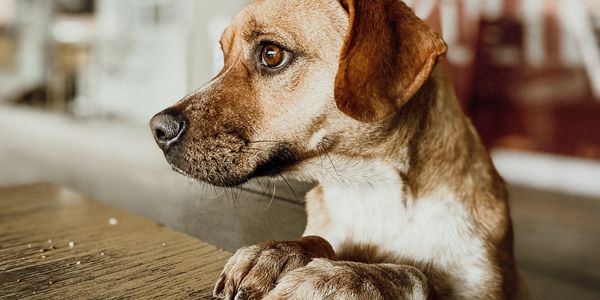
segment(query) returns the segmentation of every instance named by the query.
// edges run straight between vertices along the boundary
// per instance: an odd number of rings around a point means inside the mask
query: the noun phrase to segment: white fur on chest
[[[485,258],[485,251],[482,241],[476,238],[472,231],[472,219],[463,205],[448,188],[442,187],[426,196],[418,199],[413,199],[406,193],[401,179],[396,169],[382,163],[371,162],[367,164],[356,165],[353,172],[344,172],[344,180],[334,180],[322,182],[324,211],[310,212],[309,213],[325,214],[330,221],[328,227],[311,226],[310,219],[305,235],[318,235],[327,239],[336,250],[344,243],[375,246],[382,251],[402,259],[431,264],[448,271],[457,273],[453,285],[461,286],[468,295],[469,286],[475,286],[485,281],[489,265]]]
[[[336,188],[324,187],[324,203],[332,225],[330,230],[326,233],[327,237],[336,247],[345,242],[376,245],[380,248],[403,257],[414,259],[418,261],[429,261],[444,265],[475,254],[479,254],[477,250],[481,246],[470,231],[470,218],[463,207],[454,199],[454,195],[446,189],[442,188],[432,196],[418,199],[413,199],[403,193],[400,186],[367,186],[356,189],[345,187]]]

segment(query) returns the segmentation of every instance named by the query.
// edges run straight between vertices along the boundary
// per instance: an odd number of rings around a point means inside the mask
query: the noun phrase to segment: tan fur
[[[323,190],[321,186],[317,186],[306,194],[306,199],[312,199],[306,202],[306,208],[307,212],[319,212],[321,213],[311,214],[311,219],[307,226],[307,231],[316,231],[319,229],[327,228],[331,228],[332,224],[331,218],[327,215],[323,195]],[[310,228],[311,226],[316,228]]]
[[[221,42],[225,57],[225,67],[208,85],[185,98],[166,112],[183,114],[188,125],[180,141],[165,153],[175,169],[191,177],[217,185],[230,186],[241,184],[252,178],[287,176],[320,183],[307,197],[308,222],[305,235],[318,235],[296,241],[263,243],[239,250],[229,262],[215,288],[215,294],[231,299],[314,299],[330,297],[344,299],[512,299],[525,294],[519,284],[513,252],[513,238],[506,189],[469,120],[463,115],[453,90],[437,61],[446,50],[445,43],[398,0],[258,0],[242,11],[224,33]],[[261,43],[277,43],[292,53],[292,62],[277,72],[262,69],[257,60]]]

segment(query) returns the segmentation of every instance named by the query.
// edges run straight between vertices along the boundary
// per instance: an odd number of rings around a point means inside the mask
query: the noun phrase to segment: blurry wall
[[[205,84],[220,68],[222,60],[218,43],[221,32],[230,23],[232,18],[248,1],[242,0],[231,1],[157,0],[136,0],[132,1],[100,0],[97,7],[97,27],[96,46],[89,69],[83,81],[88,84],[82,88],[83,94],[77,108],[80,114],[106,114],[129,118],[145,124],[153,114],[165,108],[189,92]]]

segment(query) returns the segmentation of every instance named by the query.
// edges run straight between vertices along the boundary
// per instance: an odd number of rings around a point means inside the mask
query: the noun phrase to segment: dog
[[[214,289],[214,296],[230,299],[527,299],[526,290],[519,277],[513,252],[513,233],[505,185],[492,163],[475,130],[463,112],[439,62],[447,50],[446,43],[400,0],[256,0],[236,16],[221,38],[225,67],[212,81],[154,117],[150,123],[156,141],[175,170],[195,179],[218,186],[233,187],[255,178],[285,176],[319,184],[306,195],[307,225],[303,238],[293,241],[270,241],[239,249],[228,262]]]

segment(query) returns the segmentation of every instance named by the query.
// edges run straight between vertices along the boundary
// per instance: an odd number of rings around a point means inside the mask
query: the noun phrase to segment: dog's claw
[[[213,292],[213,297],[221,297],[223,296],[223,292],[225,285],[225,280],[226,278],[225,273],[222,273],[219,277],[219,278],[216,284],[215,285]]]
[[[236,295],[234,299],[235,300],[244,300],[246,299],[245,294],[243,290],[240,290]]]

